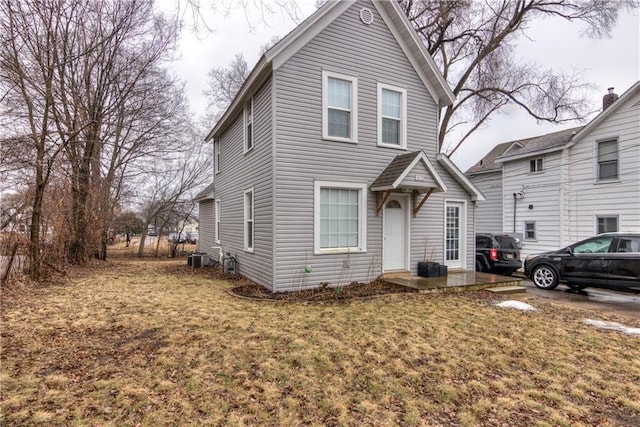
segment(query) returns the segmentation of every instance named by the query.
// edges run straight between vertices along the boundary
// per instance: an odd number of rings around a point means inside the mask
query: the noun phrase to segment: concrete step
[[[526,287],[522,286],[500,286],[496,287],[488,288],[487,290],[494,293],[504,294],[525,293],[526,293]]]

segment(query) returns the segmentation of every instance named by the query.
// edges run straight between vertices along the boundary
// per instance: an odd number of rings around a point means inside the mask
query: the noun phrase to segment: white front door
[[[446,202],[445,207],[445,264],[450,268],[455,269],[459,269],[463,268],[464,250],[464,203],[458,202]]]
[[[392,197],[386,203],[383,210],[384,224],[383,263],[383,271],[404,270],[408,270],[407,237],[407,228],[408,224],[407,213],[407,203],[405,197]]]

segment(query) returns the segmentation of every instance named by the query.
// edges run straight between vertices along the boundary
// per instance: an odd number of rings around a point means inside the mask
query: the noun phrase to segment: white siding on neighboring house
[[[619,231],[640,232],[640,91],[634,95],[624,100],[620,99],[609,108],[617,107],[611,114],[566,150],[567,175],[565,184],[567,196],[566,232],[563,243],[568,244],[592,236],[597,232],[597,216],[618,217]],[[598,141],[616,140],[618,144],[618,179],[598,181]],[[616,104],[625,101],[621,106]]]
[[[530,158],[510,161],[503,164],[503,231],[509,233],[522,233],[522,257],[539,252],[560,248],[561,216],[561,208],[562,202],[559,182],[561,177],[561,157],[560,152],[544,154],[544,169],[540,172],[530,172],[530,160],[542,156],[533,154]],[[525,222],[535,222],[536,239],[527,239],[525,235]],[[514,193],[519,194],[515,204],[515,230],[514,227]]]
[[[502,170],[497,170],[473,175],[471,178],[473,182],[486,198],[486,201],[478,201],[475,213],[476,217],[476,232],[495,233],[500,233],[504,231],[502,201],[503,194],[502,181]]]

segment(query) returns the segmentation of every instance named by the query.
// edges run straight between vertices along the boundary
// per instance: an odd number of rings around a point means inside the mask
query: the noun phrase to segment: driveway
[[[634,291],[623,292],[589,287],[581,291],[573,291],[561,283],[555,290],[543,290],[538,288],[529,280],[525,279],[521,284],[527,288],[527,293],[542,298],[552,299],[575,307],[579,307],[619,313],[640,317],[640,292]]]

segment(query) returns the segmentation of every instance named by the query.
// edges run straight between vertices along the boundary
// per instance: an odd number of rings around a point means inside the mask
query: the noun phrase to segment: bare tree
[[[250,31],[254,31],[255,24],[267,25],[274,15],[278,13],[282,13],[286,15],[294,22],[301,22],[304,18],[296,0],[244,0],[240,1],[236,0],[177,0],[177,9],[190,25],[191,30],[197,33],[214,31],[208,19],[210,13],[226,15],[230,13],[233,9],[241,8],[245,15],[246,22]]]
[[[80,2],[73,4],[50,4],[48,8],[33,2],[17,2],[6,0],[0,4],[0,32],[2,38],[0,48],[0,81],[3,101],[1,115],[7,125],[5,129],[13,138],[13,143],[6,139],[2,153],[9,153],[13,165],[28,171],[27,176],[33,180],[33,190],[30,211],[31,216],[29,245],[30,275],[39,280],[41,263],[41,241],[43,204],[46,188],[57,160],[69,140],[55,132],[54,116],[53,111],[56,106],[56,81],[55,68],[57,63],[67,60],[64,47],[71,38],[70,24],[81,20],[82,8]]]
[[[446,107],[442,114],[438,141],[441,148],[452,129],[463,129],[462,136],[448,151],[451,155],[475,131],[495,113],[508,104],[516,105],[539,121],[557,123],[584,119],[591,109],[585,93],[589,87],[576,73],[567,75],[552,69],[543,69],[535,64],[517,63],[514,54],[516,40],[524,35],[528,24],[536,19],[555,16],[571,21],[578,21],[587,24],[586,34],[595,37],[607,36],[615,25],[620,9],[638,7],[637,0],[624,0],[605,2],[594,0],[490,0],[481,2],[470,0],[402,0],[401,5],[429,51],[436,61],[457,98],[453,105]]]
[[[178,217],[183,217],[185,211],[190,212],[193,208],[192,196],[196,189],[200,188],[210,177],[212,161],[210,147],[201,143],[202,137],[194,131],[190,133],[185,129],[185,137],[181,139],[183,145],[181,150],[153,163],[145,175],[145,182],[140,183],[140,191],[138,197],[143,218],[142,234],[138,251],[138,256],[143,256],[148,227],[153,224],[161,232]]]
[[[4,93],[3,115],[14,120],[13,134],[28,141],[21,150],[16,150],[12,164],[32,168],[35,189],[32,209],[31,240],[32,276],[38,277],[42,202],[50,175],[55,167],[68,178],[71,202],[67,233],[66,260],[80,265],[94,252],[105,258],[106,234],[115,206],[125,190],[129,177],[143,171],[136,165],[144,158],[159,157],[175,149],[174,124],[183,121],[186,107],[181,85],[162,67],[172,59],[179,28],[178,20],[156,13],[151,2],[140,0],[117,0],[98,2],[67,0],[52,2],[5,0],[2,4],[2,43],[0,83]]]
[[[249,73],[248,64],[241,53],[236,55],[233,61],[226,67],[214,68],[208,72],[209,84],[209,88],[204,93],[207,97],[209,101],[209,105],[212,109],[213,117],[214,121],[218,119],[221,115],[231,103],[242,86]]]

